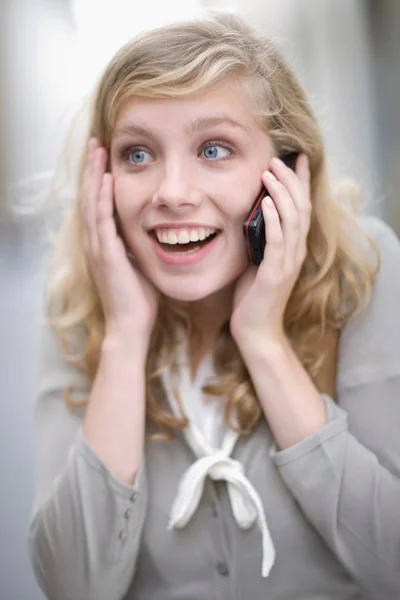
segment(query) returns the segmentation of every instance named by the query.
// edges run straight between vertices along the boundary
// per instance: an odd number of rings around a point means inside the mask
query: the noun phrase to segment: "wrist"
[[[120,332],[110,331],[106,332],[105,336],[102,343],[101,350],[102,356],[111,358],[116,357],[123,361],[132,361],[132,359],[139,360],[144,364],[146,360],[149,343],[149,339],[137,332],[127,330],[123,334]]]
[[[261,360],[268,363],[277,361],[288,355],[290,344],[288,340],[284,335],[277,337],[264,339],[259,335],[257,336],[249,337],[238,344],[242,355],[246,360],[246,357],[252,361],[260,359]]]

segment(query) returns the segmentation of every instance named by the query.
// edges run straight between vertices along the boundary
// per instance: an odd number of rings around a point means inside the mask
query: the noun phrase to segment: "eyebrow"
[[[151,131],[144,127],[139,125],[131,124],[127,124],[127,125],[120,127],[114,132],[113,137],[115,139],[121,137],[125,135],[140,135],[154,137]]]
[[[232,128],[244,130],[244,131],[248,132],[249,128],[227,116],[210,116],[208,117],[203,117],[196,119],[189,124],[184,130],[189,134],[193,134],[222,125],[227,125]],[[113,137],[118,138],[127,135],[142,135],[155,138],[155,135],[148,129],[140,125],[131,123],[121,127],[116,130]]]
[[[199,118],[191,122],[190,126],[186,130],[190,133],[196,133],[220,125],[227,125],[233,128],[238,128],[248,132],[249,128],[229,117],[224,115],[220,116],[212,116]]]

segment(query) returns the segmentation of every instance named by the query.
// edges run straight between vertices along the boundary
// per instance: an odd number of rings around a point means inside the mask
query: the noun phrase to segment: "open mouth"
[[[150,230],[150,235],[157,243],[161,248],[165,252],[172,254],[190,255],[200,251],[213,241],[221,232],[220,230],[212,229],[201,229],[197,231],[182,230],[178,232],[158,230]]]

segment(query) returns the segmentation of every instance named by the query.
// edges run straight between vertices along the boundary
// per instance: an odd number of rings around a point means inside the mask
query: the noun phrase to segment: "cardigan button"
[[[228,576],[229,575],[229,571],[228,567],[225,562],[221,562],[223,561],[217,563],[217,569],[220,575],[224,576]]]
[[[127,537],[127,533],[126,530],[121,530],[118,536],[121,542],[124,543]]]

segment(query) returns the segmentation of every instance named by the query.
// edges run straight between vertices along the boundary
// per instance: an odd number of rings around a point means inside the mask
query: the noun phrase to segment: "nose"
[[[190,209],[199,205],[201,201],[201,191],[197,190],[193,183],[193,178],[190,176],[189,169],[185,168],[182,161],[176,161],[172,164],[166,165],[160,183],[156,192],[153,197],[153,205],[160,208],[162,207],[170,209],[172,211],[177,211],[181,212],[186,209]]]

